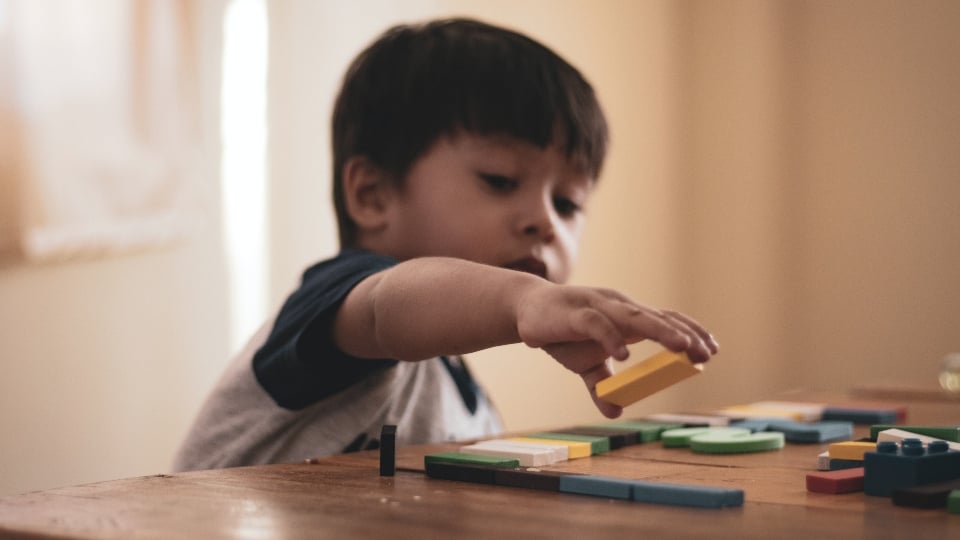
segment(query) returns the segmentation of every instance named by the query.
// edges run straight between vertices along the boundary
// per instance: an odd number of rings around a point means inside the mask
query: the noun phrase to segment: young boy
[[[398,445],[492,436],[501,429],[500,419],[457,355],[518,341],[542,349],[583,379],[599,410],[608,417],[619,416],[621,408],[597,399],[593,386],[612,372],[607,359],[626,359],[628,344],[650,338],[701,363],[717,352],[717,343],[698,323],[679,313],[645,307],[612,290],[561,285],[569,278],[584,221],[584,210],[605,156],[608,128],[591,87],[573,67],[540,44],[520,34],[474,21],[458,19],[391,28],[359,56],[348,70],[333,115],[334,197],[339,223],[342,253],[305,271],[301,285],[232,363],[202,410],[174,465],[182,470],[289,461],[374,447],[383,424],[398,424]]]

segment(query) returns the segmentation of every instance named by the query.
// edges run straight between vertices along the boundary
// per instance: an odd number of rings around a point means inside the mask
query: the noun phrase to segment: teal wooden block
[[[744,493],[742,489],[652,482],[636,480],[632,484],[631,500],[640,502],[680,506],[712,508],[736,507],[744,505]]]
[[[631,499],[633,481],[624,479],[609,477],[589,475],[571,475],[562,477],[559,481],[559,491],[564,493],[579,494],[625,500]]]

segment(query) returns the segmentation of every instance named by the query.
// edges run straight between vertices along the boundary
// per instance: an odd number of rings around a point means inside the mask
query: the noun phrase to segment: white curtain
[[[41,261],[97,256],[167,244],[182,236],[190,225],[195,206],[200,140],[200,101],[195,3],[188,0],[0,0],[0,239],[0,252]]]

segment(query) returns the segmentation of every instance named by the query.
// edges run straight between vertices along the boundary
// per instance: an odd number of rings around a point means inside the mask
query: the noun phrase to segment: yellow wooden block
[[[787,419],[799,422],[804,420],[804,414],[800,412],[777,408],[767,408],[750,405],[739,405],[726,407],[716,412],[719,414],[735,418],[742,418],[746,419],[753,418],[778,418]]]
[[[843,442],[831,443],[828,447],[828,452],[830,459],[837,459],[863,461],[865,452],[876,450],[876,443],[868,441],[845,441]]]
[[[663,351],[626,370],[598,382],[596,386],[596,391],[599,399],[625,407],[654,393],[702,371],[702,364],[692,364],[684,353],[675,353],[671,351]]]
[[[566,441],[551,439],[546,439],[522,437],[512,437],[507,439],[513,441],[552,445],[565,446],[568,448],[568,459],[573,459],[590,457],[591,453],[591,444],[588,442]]]

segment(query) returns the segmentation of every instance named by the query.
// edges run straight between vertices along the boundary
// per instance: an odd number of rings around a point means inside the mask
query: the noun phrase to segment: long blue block
[[[576,476],[572,475],[560,478],[559,492],[603,497],[626,500],[631,499],[633,481],[624,479],[600,476],[588,475]]]
[[[771,420],[765,430],[783,433],[786,440],[790,442],[801,443],[817,443],[848,440],[853,438],[853,423],[849,421],[826,421],[810,423],[804,423],[787,420]]]
[[[653,482],[587,475],[582,476],[565,476],[560,479],[560,492],[588,495],[650,503],[683,506],[715,508],[742,506],[744,501],[744,492],[740,489]]]
[[[742,489],[674,484],[657,483],[641,481],[633,481],[632,500],[640,502],[685,506],[712,508],[735,507],[742,506],[744,502],[744,493]]]

